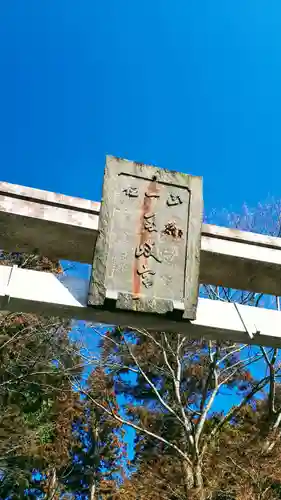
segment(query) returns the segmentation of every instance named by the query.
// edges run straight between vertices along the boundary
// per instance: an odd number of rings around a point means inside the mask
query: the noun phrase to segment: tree
[[[265,498],[269,500],[281,500],[281,488],[280,461],[281,445],[280,441],[271,429],[273,419],[269,417],[269,409],[271,405],[268,395],[266,398],[245,406],[235,420],[225,428],[218,441],[211,451],[209,458],[209,487],[216,492],[215,498],[227,498],[235,500],[250,499],[260,500]],[[276,385],[276,392],[277,396],[275,401],[280,409],[281,397],[280,385]]]
[[[269,392],[268,397],[265,401],[270,424],[266,429],[265,439],[269,453],[279,440],[280,410],[276,403],[276,384],[280,379],[280,365],[277,350],[234,344],[230,342],[207,341],[203,340],[191,341],[182,335],[167,335],[162,332],[152,334],[146,331],[124,330],[117,328],[104,335],[95,329],[96,334],[100,336],[103,355],[99,366],[112,374],[116,394],[125,398],[126,404],[117,412],[112,408],[109,399],[102,402],[91,396],[93,404],[120,423],[132,427],[136,432],[134,465],[137,469],[134,480],[139,472],[143,476],[145,470],[153,471],[162,470],[165,476],[170,478],[171,464],[173,462],[173,476],[183,478],[180,494],[182,498],[191,498],[191,495],[204,500],[210,493],[211,482],[209,476],[212,470],[209,465],[210,459],[224,434],[234,423],[249,405],[255,405],[257,399]],[[267,299],[260,294],[232,290],[206,285],[203,292],[215,300],[234,301],[258,307],[267,303]],[[239,403],[222,414],[216,414],[215,409],[216,402],[223,392],[230,391],[237,396]],[[252,225],[254,219],[256,223],[259,218],[246,211],[247,216],[234,219],[234,227],[243,222],[243,229],[255,229]],[[261,371],[257,375],[253,370],[254,364],[262,364]],[[273,221],[279,232],[280,219]],[[155,492],[150,494],[146,491],[145,496],[152,499]],[[158,457],[162,454],[167,458],[163,463]],[[251,228],[245,227],[247,219],[251,224]]]
[[[280,496],[279,470],[281,405],[279,388],[280,378],[280,358],[276,349],[200,339],[195,341],[178,334],[152,333],[147,331],[116,328],[105,333],[101,329],[92,328],[100,340],[99,352],[83,355],[83,362],[91,372],[87,380],[80,376],[81,362],[75,362],[72,347],[66,341],[61,353],[54,349],[53,365],[60,368],[61,379],[78,404],[75,410],[63,425],[66,430],[65,452],[52,455],[52,446],[60,434],[39,449],[44,450],[44,462],[40,453],[30,453],[32,442],[38,450],[38,442],[33,437],[44,423],[40,417],[33,426],[24,418],[23,403],[19,405],[17,428],[23,425],[19,436],[26,436],[27,447],[26,460],[29,477],[33,467],[41,471],[40,491],[48,489],[47,495],[52,498],[68,492],[72,497],[121,499],[172,500],[194,499],[231,500],[243,498],[277,500]],[[132,474],[117,492],[116,481],[123,458],[119,454],[122,437],[121,431],[126,424],[135,430],[134,457],[132,464]],[[231,290],[206,284],[201,292],[216,300],[233,301],[250,304],[257,307],[268,304],[268,299],[261,294]],[[22,393],[28,389],[34,372],[18,372],[16,359],[11,378],[9,354],[4,384],[13,382],[16,390],[18,382],[25,384]],[[49,384],[50,372],[41,381],[41,402],[47,394],[52,403],[46,414],[59,418],[54,401],[55,387],[61,387],[57,381],[49,395],[45,386]],[[226,392],[236,396],[236,404],[220,413],[216,412],[216,403]],[[17,471],[16,478],[26,477],[22,463],[18,468],[15,460],[10,468],[4,455],[3,470]],[[253,221],[253,215],[248,213],[247,217],[233,223],[246,225],[247,220]],[[3,338],[3,343],[13,344],[13,334]],[[29,480],[29,492],[34,494],[36,483]],[[24,458],[21,446],[19,456],[9,456],[12,460]],[[36,352],[36,345],[26,352]],[[278,298],[271,299],[278,306]],[[41,366],[40,378],[44,374]]]
[[[56,470],[66,464],[69,458],[68,450],[72,433],[72,420],[77,409],[78,395],[72,391],[71,376],[81,374],[81,363],[74,344],[70,343],[68,335],[70,324],[59,319],[38,317],[32,314],[12,313],[2,313],[0,317],[0,463],[1,474],[0,495],[2,499],[10,495],[14,498],[22,498],[25,490],[29,489],[32,495],[50,488],[57,489]],[[50,270],[60,271],[60,266],[40,257],[15,254],[10,255],[2,253],[2,264],[13,263],[29,265]],[[34,479],[34,471],[40,472],[40,480]]]
[[[73,392],[69,375],[74,372],[77,374],[80,368],[72,354],[70,358],[67,351],[69,344],[67,332],[61,325],[51,320],[45,320],[27,315],[17,315],[11,314],[2,319],[1,330],[3,338],[8,339],[1,345],[0,356],[0,412],[1,418],[0,428],[1,440],[0,447],[2,476],[2,488],[7,483],[7,479],[13,470],[17,472],[21,469],[21,477],[26,470],[26,485],[31,482],[32,470],[40,470],[42,475],[68,462],[68,450],[72,432],[71,423],[78,406],[78,395]]]
[[[71,446],[72,462],[66,474],[65,486],[66,490],[82,499],[101,500],[112,500],[117,490],[117,483],[122,471],[125,453],[120,426],[111,416],[103,412],[92,403],[92,399],[103,401],[105,392],[109,394],[112,408],[119,408],[113,391],[112,378],[102,370],[98,369],[91,373],[85,383],[85,387],[82,391],[82,405],[83,411],[74,423],[75,445]]]
[[[159,454],[168,454],[179,462],[186,492],[192,489],[199,490],[203,489],[203,479],[202,464],[211,440],[210,435],[205,432],[208,415],[214,400],[222,388],[238,386],[238,390],[246,395],[250,389],[254,392],[257,388],[247,369],[248,363],[260,359],[262,355],[249,353],[244,359],[238,358],[242,350],[247,350],[246,346],[237,347],[230,344],[220,345],[219,343],[191,341],[181,335],[168,336],[164,333],[152,334],[145,332],[125,332],[118,329],[109,333],[102,338],[103,354],[102,364],[111,370],[116,394],[126,396],[126,416],[122,416],[122,409],[116,411],[107,395],[102,403],[89,394],[93,404],[120,423],[129,425],[137,431],[135,447],[136,455],[135,466],[139,456],[150,465]],[[213,438],[220,432],[221,421],[212,427],[211,432]],[[225,416],[225,423],[229,421],[234,413],[233,409]]]
[[[251,404],[246,405],[234,421],[225,426],[219,437],[210,448],[205,458],[204,471],[206,480],[205,485],[206,498],[214,500],[280,500],[281,496],[280,454],[281,450],[281,442],[273,440],[275,446],[269,450],[265,439],[268,435],[268,399],[257,401],[255,405]],[[152,500],[182,500],[186,497],[182,485],[180,468],[168,455],[155,457],[149,467],[145,460],[140,464],[140,468],[124,484],[120,492],[120,499],[131,500],[137,498],[141,500],[145,499]],[[280,390],[277,386],[278,400],[280,397]],[[187,498],[193,498],[191,491]]]
[[[73,498],[110,499],[116,490],[116,478],[115,469],[121,470],[122,454],[119,439],[119,424],[112,426],[112,421],[98,410],[92,408],[91,400],[75,391],[74,383],[84,383],[95,397],[101,397],[104,386],[110,387],[111,382],[105,373],[93,372],[85,382],[85,366],[80,352],[82,345],[71,341],[69,337],[71,323],[60,319],[39,317],[33,314],[11,313],[3,313],[0,317],[0,431],[0,468],[1,472],[0,489],[1,498],[22,498],[27,495],[31,498],[48,498],[54,500],[64,495]],[[40,256],[15,253],[9,254],[1,252],[1,265],[15,264],[22,267],[58,273],[63,272],[60,264]]]

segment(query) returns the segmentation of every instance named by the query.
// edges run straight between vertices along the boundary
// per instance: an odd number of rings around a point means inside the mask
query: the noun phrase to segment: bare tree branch
[[[133,353],[132,350],[126,340],[124,338],[124,341],[131,356],[139,370],[144,379],[145,379],[150,386],[160,402],[164,408],[172,414],[173,414],[176,419],[181,423],[181,425],[185,426],[185,423],[173,409],[170,405],[165,402],[156,387],[146,374],[145,372],[140,365],[136,357]]]
[[[273,352],[271,360],[270,360],[265,348],[262,346],[260,346],[260,349],[263,355],[267,365],[269,369],[269,375],[270,379],[269,384],[269,391],[268,404],[269,416],[272,417],[275,413],[276,412],[275,405],[276,387],[275,370],[274,364],[275,366],[275,361],[277,357],[278,349],[274,349]]]
[[[212,342],[209,340],[208,347],[210,361],[209,366],[209,370],[207,378],[203,392],[200,409],[202,413],[199,419],[196,427],[195,436],[196,449],[198,449],[199,442],[203,429],[207,416],[213,404],[218,391],[221,384],[218,383],[217,360],[219,353],[219,349],[216,344],[216,351],[212,353]],[[207,404],[206,405],[206,400],[209,387],[212,380],[214,384],[214,388]]]
[[[219,432],[221,428],[235,416],[237,415],[241,408],[245,406],[252,398],[255,394],[259,392],[269,381],[269,377],[265,377],[265,378],[258,382],[247,395],[242,400],[237,406],[231,408],[229,411],[221,421],[215,426],[207,437],[205,442],[210,442],[211,439]]]
[[[126,425],[134,429],[162,442],[168,446],[174,449],[184,460],[191,465],[191,462],[187,454],[183,452],[180,448],[173,443],[167,440],[161,436],[152,432],[145,428],[139,426],[115,413],[107,408],[91,396],[80,384],[76,382],[76,387],[79,391],[90,399],[95,405],[106,413],[112,416],[115,420],[124,425]]]

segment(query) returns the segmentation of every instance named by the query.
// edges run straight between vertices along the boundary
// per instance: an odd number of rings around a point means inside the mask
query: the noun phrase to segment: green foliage
[[[229,374],[221,387],[245,399],[256,382],[241,358],[230,343],[209,343],[203,340],[190,341],[173,333],[166,337],[161,333],[151,335],[141,332],[124,331],[119,328],[107,333],[100,344],[100,358],[94,367],[87,366],[88,377],[86,381],[80,348],[69,340],[70,323],[53,318],[39,318],[31,314],[12,313],[0,316],[0,499],[39,498],[67,498],[85,500],[92,497],[95,489],[95,500],[193,500],[198,499],[195,473],[199,454],[204,495],[199,500],[254,500],[262,498],[269,500],[280,500],[281,447],[276,435],[269,435],[276,413],[268,411],[268,399],[257,401],[253,398],[233,418],[226,422],[221,431],[209,443],[208,438],[223,420],[224,415],[210,410],[202,428],[195,453],[186,430],[180,421],[183,409],[188,418],[194,437],[200,424],[200,419],[223,373]],[[125,475],[123,467],[127,460],[123,442],[124,438],[123,417],[137,429],[134,442],[135,457],[130,465],[132,474],[118,489],[118,483]],[[12,262],[60,273],[60,265],[34,255],[31,259],[18,254],[12,254]],[[263,455],[265,439],[276,445],[270,455]],[[275,391],[275,408],[281,408],[281,392],[276,384]],[[175,380],[172,375],[179,372],[179,397],[175,390]],[[214,373],[213,367],[219,360],[220,372]],[[120,396],[126,403],[122,408],[119,404]],[[33,472],[39,472],[41,476],[35,478]],[[203,455],[204,443],[208,443]],[[3,254],[3,261],[9,257]]]
[[[83,401],[82,405],[83,411],[80,416],[74,423],[73,433],[75,437],[75,442],[71,451],[73,460],[69,468],[65,473],[66,477],[64,484],[65,490],[86,499],[90,497],[91,491],[94,485],[96,491],[97,499],[110,497],[116,489],[116,481],[122,470],[122,461],[124,457],[124,452],[121,440],[122,434],[115,420],[111,417],[98,410],[93,403],[92,398],[103,399],[106,388],[112,390],[112,382],[111,377],[107,376],[103,371],[96,369],[90,375],[87,381],[88,392]],[[112,395],[111,400],[113,405],[117,406],[116,398]]]
[[[79,358],[76,354],[74,344],[70,343],[68,335],[70,323],[54,318],[38,317],[32,314],[12,313],[0,313],[0,468],[1,472],[0,489],[0,498],[25,498],[25,489],[30,489],[30,499],[33,495],[32,491],[43,491],[45,472],[54,466],[59,467],[68,462],[72,428],[71,416],[63,420],[66,397],[73,406],[77,397],[73,392],[69,376],[73,373],[79,377]],[[41,269],[52,272],[60,272],[60,265],[42,257],[14,253],[10,254],[1,253],[1,264],[15,264],[30,268]],[[33,477],[33,471],[40,471],[42,475],[42,483],[40,487]]]
[[[91,392],[87,398],[81,399],[79,392],[73,391],[73,378],[76,382],[81,379],[83,372],[83,365],[78,346],[69,339],[70,322],[51,318],[38,317],[32,314],[12,313],[0,315],[0,498],[20,499],[25,498],[51,498],[55,500],[63,494],[73,499],[77,495],[81,498],[88,498],[94,485],[100,498],[107,498],[116,488],[115,474],[120,471],[120,463],[122,452],[118,436],[120,432],[114,421],[104,417],[103,412],[98,412],[91,402],[91,394],[100,397],[103,386],[112,384],[103,373],[95,372],[90,375],[88,382]],[[13,254],[1,253],[0,260],[2,264],[16,264],[23,267],[59,273],[61,268],[58,262],[53,262],[37,255]]]
[[[55,424],[54,424],[50,422],[46,422],[46,423],[41,425],[38,429],[38,437],[40,444],[44,445],[53,441],[55,437]]]

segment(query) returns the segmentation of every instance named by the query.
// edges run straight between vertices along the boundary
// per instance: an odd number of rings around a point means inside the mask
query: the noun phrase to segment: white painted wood
[[[10,251],[33,252],[36,248],[40,253],[53,258],[58,258],[88,263],[92,262],[96,239],[98,234],[98,222],[100,203],[41,190],[1,182],[0,187],[0,248]],[[275,295],[281,295],[281,238],[273,237],[205,224],[202,230],[200,274],[200,282],[210,284]]]
[[[116,324],[153,330],[177,331],[185,334],[191,338],[203,337],[208,338],[230,340],[234,342],[281,346],[281,312],[247,306],[239,305],[239,312],[235,304],[207,299],[200,298],[199,301],[196,321],[188,322],[178,321],[169,321],[162,316],[148,317],[142,314],[136,315],[119,311],[109,312],[97,310],[87,307],[88,281],[64,276],[59,278],[49,273],[22,269],[16,267],[0,266],[0,310],[10,311],[32,312],[61,317],[67,317],[86,320],[98,323],[103,323],[111,325]],[[252,332],[246,331],[249,326]]]

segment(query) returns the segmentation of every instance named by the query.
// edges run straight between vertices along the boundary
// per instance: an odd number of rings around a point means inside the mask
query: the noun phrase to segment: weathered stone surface
[[[59,258],[88,263],[92,257],[97,233],[100,204],[96,202],[31,188],[0,182],[0,248],[8,251],[31,252],[38,251],[39,253],[52,258]]]
[[[58,258],[88,263],[92,263],[95,243],[98,233],[98,223],[100,207],[99,203],[50,192],[0,182],[0,248],[5,250],[32,253],[36,249],[39,253],[52,258]],[[234,229],[203,224],[201,238],[200,274],[199,279],[201,283],[217,285],[260,293],[281,296],[281,238],[246,232]]]
[[[122,293],[115,306],[124,309],[130,309],[136,311],[163,314],[176,308],[175,304],[184,303],[183,319],[195,319],[198,294],[198,284],[202,215],[202,182],[201,178],[122,160],[112,157],[107,157],[99,225],[99,234],[94,254],[92,282],[89,297],[89,305],[106,307],[106,300],[113,292]]]

